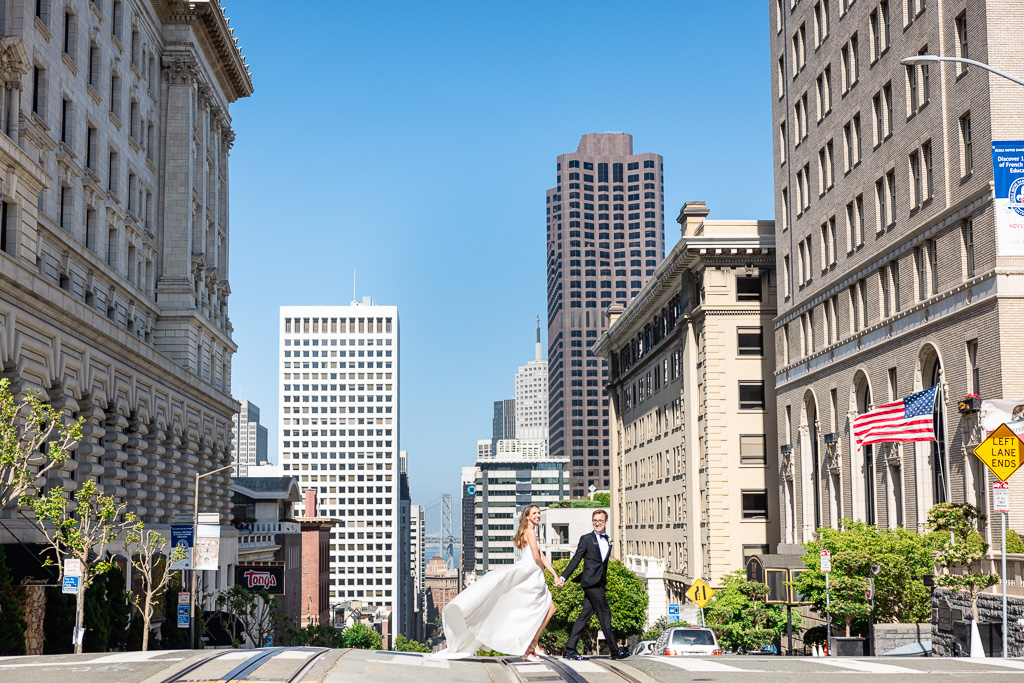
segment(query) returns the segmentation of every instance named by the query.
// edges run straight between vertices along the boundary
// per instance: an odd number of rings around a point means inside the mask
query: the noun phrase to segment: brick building
[[[933,503],[967,501],[989,511],[990,475],[970,452],[982,435],[976,415],[959,415],[955,404],[968,392],[987,398],[1024,399],[1023,360],[1016,343],[1024,317],[1022,257],[998,251],[993,199],[990,141],[1021,138],[1024,88],[982,70],[956,63],[904,66],[899,60],[922,53],[976,59],[1013,74],[1024,73],[1019,6],[1014,3],[970,0],[911,2],[825,0],[794,2],[771,2],[770,22],[776,213],[780,299],[776,328],[780,512],[785,543],[803,543],[821,526],[835,526],[839,518],[855,518],[884,527],[919,528]],[[938,441],[851,448],[851,419],[872,407],[936,385],[942,387],[944,408],[935,419]],[[1024,507],[1011,514],[1010,526],[1024,525]]]
[[[436,555],[427,562],[424,581],[425,585],[427,613],[427,624],[434,624],[444,607],[460,592],[460,583],[459,570],[455,568],[449,568],[441,556]]]

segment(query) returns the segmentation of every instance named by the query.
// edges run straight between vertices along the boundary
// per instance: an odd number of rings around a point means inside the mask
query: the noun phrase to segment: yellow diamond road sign
[[[697,579],[691,586],[686,593],[686,597],[697,604],[702,608],[711,600],[715,593],[713,589],[701,580]]]
[[[1006,424],[1002,424],[984,441],[974,448],[974,453],[995,475],[1000,481],[1006,481],[1021,465],[1021,458],[1024,445],[1021,440]]]

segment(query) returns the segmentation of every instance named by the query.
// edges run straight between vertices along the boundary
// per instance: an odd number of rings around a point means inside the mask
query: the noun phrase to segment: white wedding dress
[[[435,655],[443,658],[454,659],[474,656],[479,649],[493,650],[514,656],[523,655],[547,615],[552,599],[546,585],[543,571],[527,547],[515,563],[489,572],[456,596],[444,609],[442,615],[447,648]]]

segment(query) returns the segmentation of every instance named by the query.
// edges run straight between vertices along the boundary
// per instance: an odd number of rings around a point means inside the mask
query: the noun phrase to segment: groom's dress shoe
[[[583,657],[575,650],[565,650],[562,658],[575,661],[582,661]]]
[[[619,649],[618,652],[612,652],[609,657],[614,660],[623,659],[629,657],[631,653],[625,649]]]

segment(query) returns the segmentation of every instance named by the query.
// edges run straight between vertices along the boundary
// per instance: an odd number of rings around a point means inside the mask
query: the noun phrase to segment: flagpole
[[[939,449],[940,467],[943,474],[943,479],[944,495],[946,502],[951,502],[951,495],[948,450],[948,445],[946,436],[946,413],[943,371],[940,367],[938,374],[938,387],[936,393],[936,398],[939,403],[939,426],[942,430],[941,449]],[[938,440],[938,433],[935,438]]]

